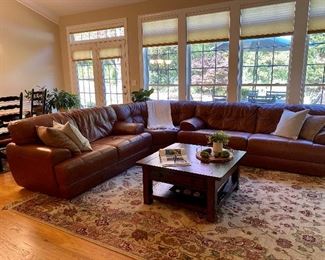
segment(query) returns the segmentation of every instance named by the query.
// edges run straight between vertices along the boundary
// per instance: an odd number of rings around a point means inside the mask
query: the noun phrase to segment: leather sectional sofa
[[[31,190],[37,191],[60,197],[71,198],[112,177],[132,166],[139,159],[162,147],[166,146],[175,142],[179,142],[205,145],[207,141],[206,135],[213,133],[216,129],[223,130],[231,136],[229,146],[235,149],[247,150],[247,154],[242,162],[243,165],[288,171],[304,174],[319,176],[325,176],[325,129],[315,137],[314,142],[303,140],[292,140],[270,135],[275,129],[284,108],[294,111],[298,111],[306,108],[310,109],[310,114],[319,115],[325,115],[325,106],[254,105],[239,103],[207,103],[187,101],[171,102],[172,119],[176,128],[171,130],[152,130],[146,129],[148,114],[146,104],[140,103],[117,105],[106,107],[77,110],[66,113],[50,114],[22,120],[9,125],[9,129],[13,142],[7,146],[8,159],[13,176],[18,184]],[[35,125],[51,126],[54,119],[61,124],[71,120],[77,125],[84,136],[88,138],[94,150],[74,157],[69,150],[48,147],[44,146],[37,137]]]

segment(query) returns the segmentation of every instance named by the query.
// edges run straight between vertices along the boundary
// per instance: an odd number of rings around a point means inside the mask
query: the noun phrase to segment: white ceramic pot
[[[221,142],[213,142],[213,152],[215,153],[219,153],[223,151],[223,143]]]

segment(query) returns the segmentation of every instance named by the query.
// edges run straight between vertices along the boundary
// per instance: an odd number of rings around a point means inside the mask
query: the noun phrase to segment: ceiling
[[[147,1],[145,0],[16,0],[19,2],[29,8],[40,14],[53,22],[58,23],[60,16],[70,15],[74,14],[106,8],[119,6],[132,4]]]

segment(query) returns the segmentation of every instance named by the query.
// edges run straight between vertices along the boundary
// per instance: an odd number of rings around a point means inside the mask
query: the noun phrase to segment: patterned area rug
[[[11,206],[11,210],[24,214],[106,247],[136,258],[155,259],[290,259],[325,259],[325,178],[310,177],[286,173],[247,168],[241,168],[240,190],[234,193],[217,213],[217,223],[208,223],[201,214],[155,202],[151,206],[143,205],[142,198],[142,177],[141,168],[133,167],[126,172],[102,184],[70,201],[63,200],[43,195],[37,195],[27,201]]]

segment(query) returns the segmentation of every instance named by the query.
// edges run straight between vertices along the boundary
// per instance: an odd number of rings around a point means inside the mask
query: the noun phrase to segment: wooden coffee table
[[[152,204],[154,199],[163,202],[170,203],[176,205],[203,212],[207,214],[207,220],[213,222],[215,219],[215,213],[216,207],[220,207],[225,200],[234,190],[238,190],[239,186],[239,162],[246,153],[245,151],[233,150],[234,157],[230,162],[214,164],[216,163],[203,164],[196,157],[196,150],[200,146],[188,144],[174,143],[167,148],[185,148],[187,156],[191,163],[191,166],[171,167],[163,167],[160,162],[159,153],[158,151],[138,161],[137,165],[142,166],[143,172],[143,195],[145,204]],[[157,182],[153,186],[153,181]]]

